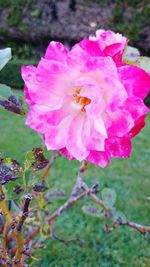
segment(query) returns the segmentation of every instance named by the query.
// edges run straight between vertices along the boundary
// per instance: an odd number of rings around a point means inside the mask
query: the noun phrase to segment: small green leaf
[[[113,190],[109,188],[104,188],[102,191],[102,197],[103,201],[107,208],[109,208],[113,207],[114,203],[115,205],[116,199],[116,192]]]
[[[17,180],[19,179],[15,180],[14,180],[12,184],[11,182],[5,185],[5,189],[4,189],[7,201],[8,200],[15,200],[16,204],[18,204],[20,207],[20,200],[24,193],[24,189],[20,186],[21,180]]]
[[[2,185],[7,183],[11,181],[13,181],[22,176],[22,169],[17,161],[13,159],[9,158],[4,158],[6,159],[1,158],[0,161],[0,184],[2,184]]]
[[[133,61],[138,57],[140,56],[140,53],[138,49],[134,47],[130,46],[126,46],[126,48],[123,54],[123,61],[127,62],[128,61]]]
[[[117,222],[119,224],[125,224],[127,221],[127,219],[123,212],[119,211],[115,211],[114,216],[114,218],[113,218],[115,222]]]
[[[44,154],[44,150],[41,148],[33,148],[32,150],[27,152],[25,157],[24,166],[25,171],[29,170],[36,171],[40,170],[46,167],[49,162],[45,157]]]
[[[95,207],[95,205],[93,205],[85,204],[82,208],[82,210],[84,213],[93,217],[101,218],[104,217],[104,210],[103,210],[100,208]]]
[[[127,46],[123,55],[123,61],[130,65],[134,65],[139,67],[146,71],[146,72],[150,73],[150,59],[149,57],[141,56],[140,55],[139,50],[133,47],[129,46]]]
[[[7,63],[11,58],[12,54],[11,56],[11,48],[8,48],[4,49],[0,49],[0,70],[2,70],[2,69]]]
[[[11,88],[3,84],[0,84],[0,105],[7,110],[14,113],[21,115],[25,115],[25,109],[24,109],[22,100],[15,95],[14,94],[11,90]]]
[[[136,65],[144,70],[149,73],[150,73],[150,58],[148,57],[140,56],[142,57],[138,57],[135,62]]]

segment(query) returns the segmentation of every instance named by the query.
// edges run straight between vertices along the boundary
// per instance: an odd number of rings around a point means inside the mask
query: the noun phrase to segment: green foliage
[[[7,110],[14,113],[21,115],[25,115],[26,111],[25,113],[25,108],[23,106],[23,101],[15,95],[14,94],[11,90],[11,88],[3,84],[0,84],[0,105]]]
[[[30,61],[24,60],[12,60],[7,64],[7,68],[3,69],[0,73],[0,79],[1,83],[6,84],[12,87],[13,88],[19,88],[19,89],[23,88],[24,83],[23,82],[20,72],[21,72],[21,66],[24,65],[29,65],[31,64],[36,65],[37,62],[34,60]]]
[[[104,212],[99,206],[95,205],[93,204],[95,203],[89,203],[91,204],[86,203],[82,208],[82,210],[84,213],[93,217],[99,218],[103,218],[104,216]]]
[[[33,148],[32,150],[27,152],[25,157],[24,166],[24,170],[27,171],[31,170],[35,172],[36,171],[40,170],[46,167],[49,162],[45,157],[44,154],[44,150],[41,148]]]
[[[22,175],[22,169],[17,161],[13,159],[9,158],[0,158],[0,184],[2,185],[15,180]]]
[[[0,100],[5,99],[6,99],[13,94],[10,87],[5,85],[6,84],[0,84]]]
[[[138,66],[147,72],[150,73],[150,58],[148,57],[143,57],[145,56],[141,57],[143,56],[139,57],[138,57],[135,62],[136,63],[134,64]]]
[[[25,114],[25,110],[22,104],[23,104],[22,100],[13,94],[10,87],[9,87],[4,84],[0,84],[0,105],[6,109],[10,111],[18,114],[23,115]],[[4,49],[0,50],[0,70],[3,68],[10,59],[11,57],[11,49],[9,48]]]
[[[131,44],[135,45],[135,43],[139,40],[140,34],[141,31],[142,33],[142,28],[149,23],[150,23],[150,9],[149,0],[145,0],[141,1],[137,0],[134,1],[130,0],[127,1],[115,0],[116,8],[114,8],[113,17],[114,30],[117,31],[124,33],[129,39]],[[127,14],[125,15],[127,8],[129,8]]]
[[[133,47],[129,46],[127,46],[123,55],[123,61],[130,65],[134,65],[139,67],[146,71],[148,73],[150,73],[150,58],[148,57],[140,56],[139,50]]]
[[[126,217],[123,213],[124,212],[119,211],[115,211],[114,215],[113,220],[119,224],[125,224],[127,222],[127,218]]]
[[[105,204],[107,208],[112,208],[116,201],[116,192],[113,190],[109,188],[104,188],[101,193],[102,195],[102,199]]]
[[[22,19],[23,15],[22,12],[24,7],[26,6],[28,9],[34,1],[35,0],[15,0],[17,1],[9,0],[5,0],[7,1],[0,0],[0,10],[5,9],[3,8],[9,7],[10,9],[7,19],[9,27],[10,26],[16,26],[20,27],[20,26],[22,23]]]
[[[35,9],[35,10],[31,12],[31,16],[34,18],[38,18],[40,15],[40,9],[36,8],[38,9]]]

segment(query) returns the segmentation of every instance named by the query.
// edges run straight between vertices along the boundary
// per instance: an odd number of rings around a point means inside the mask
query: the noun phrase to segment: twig
[[[58,210],[53,213],[49,218],[48,220],[48,224],[50,224],[58,218],[56,217],[59,217],[65,210],[69,208],[74,204],[81,199],[86,195],[87,195],[86,191],[77,196],[73,197],[71,196],[62,206],[58,208]]]
[[[65,244],[66,245],[67,245],[73,242],[79,242],[81,246],[85,241],[77,237],[78,238],[75,238],[67,240],[62,239],[56,235],[54,233],[52,237],[53,238]]]
[[[46,178],[54,162],[57,158],[61,156],[61,155],[58,151],[54,151],[52,156],[47,166],[44,170],[44,171],[41,176],[42,181],[45,181]]]
[[[142,234],[145,234],[150,233],[150,226],[144,226],[131,221],[126,221],[128,222],[123,225],[126,225],[136,230]]]
[[[79,200],[85,197],[85,196],[89,196],[92,201],[99,205],[102,209],[106,211],[110,211],[110,210],[100,198],[95,195],[97,194],[93,192],[93,187],[91,188],[90,189],[84,181],[83,183],[82,177],[83,173],[86,169],[87,168],[87,164],[85,161],[80,168],[78,174],[75,186],[73,188],[71,195],[71,197],[49,217],[48,222],[50,224],[58,218],[61,214],[63,212],[67,209],[69,208]],[[125,225],[136,230],[141,233],[144,234],[150,233],[150,226],[144,226],[131,221],[127,221],[126,223],[117,223],[118,227],[120,225]],[[79,192],[81,188],[84,190],[80,195]]]

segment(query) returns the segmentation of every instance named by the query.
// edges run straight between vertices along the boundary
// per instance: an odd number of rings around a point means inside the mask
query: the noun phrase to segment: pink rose
[[[122,55],[124,51],[126,45],[128,41],[128,39],[120,34],[119,33],[115,33],[111,31],[105,31],[100,29],[96,31],[96,36],[90,36],[89,39],[90,40],[97,42],[98,42],[99,47],[103,54],[103,55],[107,56],[111,56],[116,62],[117,65],[121,65],[125,64],[121,62]]]
[[[27,118],[26,123],[29,127],[42,134],[45,143],[48,150],[60,150],[64,155],[70,159],[85,160],[97,164],[102,167],[106,167],[110,161],[111,157],[129,157],[131,152],[131,138],[139,132],[144,125],[144,119],[148,109],[144,104],[143,100],[146,96],[150,87],[150,76],[143,70],[135,66],[131,66],[121,62],[121,57],[128,39],[112,32],[99,30],[96,34],[96,37],[84,40],[77,44],[69,51],[60,42],[51,42],[48,47],[44,58],[41,59],[37,67],[32,66],[22,67],[22,74],[25,84],[25,97],[30,109]]]

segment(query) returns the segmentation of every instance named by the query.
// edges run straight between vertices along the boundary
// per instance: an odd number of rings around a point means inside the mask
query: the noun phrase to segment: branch
[[[74,242],[79,242],[81,246],[85,241],[77,237],[72,239],[66,240],[62,239],[56,235],[54,233],[52,237],[52,238],[57,240],[65,244],[66,245],[67,245]]]
[[[142,234],[145,234],[150,233],[150,226],[144,226],[131,221],[126,221],[128,222],[123,225],[126,225],[136,230]]]
[[[30,202],[32,198],[33,197],[29,194],[28,194],[24,197],[25,199],[24,206],[23,208],[22,215],[16,227],[17,232],[20,232],[22,229],[23,224],[25,220],[28,216],[28,211]]]
[[[63,212],[67,209],[69,208],[79,200],[85,197],[85,196],[89,196],[90,199],[97,204],[104,210],[107,212],[108,211],[110,211],[110,207],[109,209],[102,200],[96,195],[97,191],[97,185],[95,185],[91,188],[88,187],[86,183],[82,180],[83,173],[87,168],[87,162],[84,162],[80,168],[78,174],[75,186],[73,188],[71,195],[71,197],[49,217],[48,222],[50,224],[58,218],[61,214]],[[136,230],[141,233],[144,234],[150,233],[150,226],[144,226],[128,220],[126,223],[117,223],[118,227],[120,225],[125,225]],[[84,190],[83,191],[80,195],[79,193],[80,189]]]
[[[87,195],[86,191],[77,196],[73,197],[72,196],[56,211],[50,216],[48,220],[48,224],[50,224],[58,218],[56,217],[59,217],[65,210],[69,208],[79,200],[83,198],[84,198],[85,195]]]

